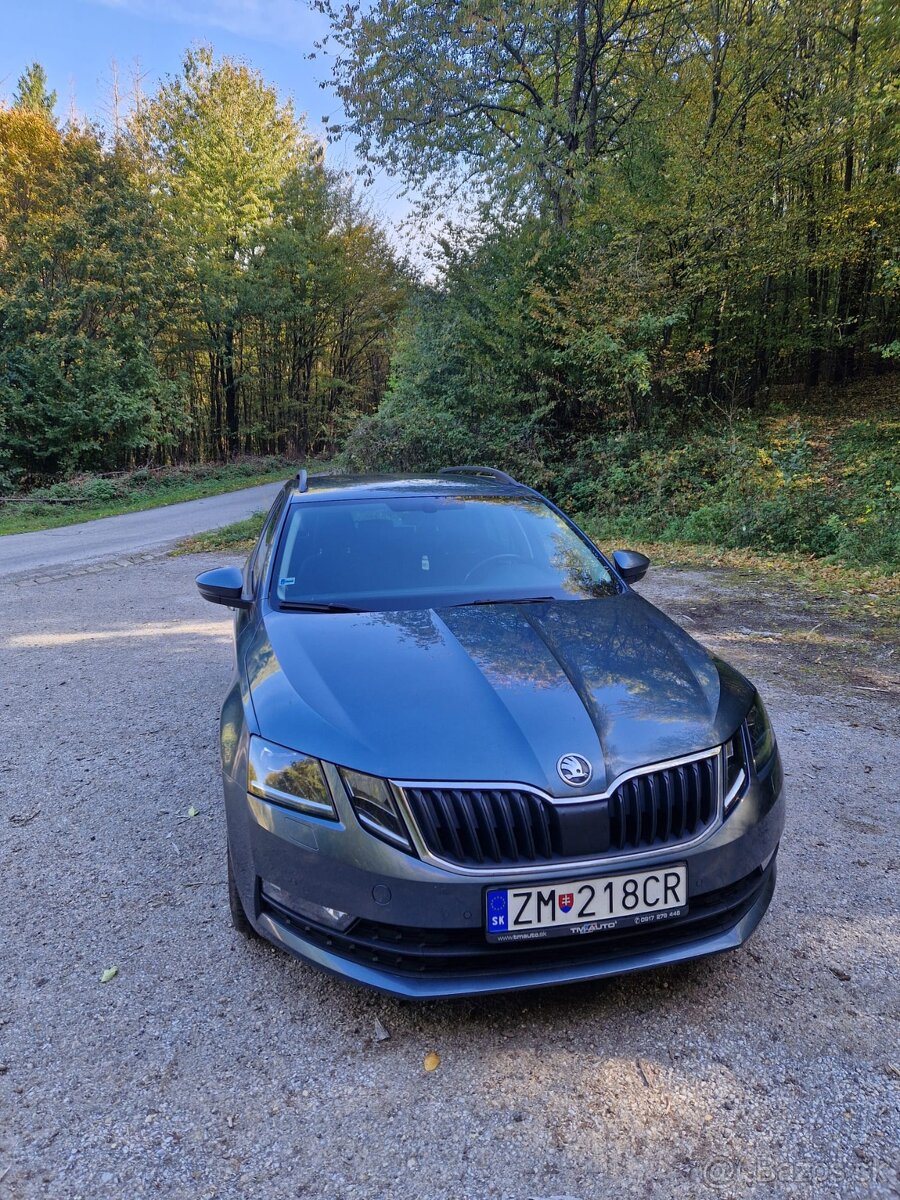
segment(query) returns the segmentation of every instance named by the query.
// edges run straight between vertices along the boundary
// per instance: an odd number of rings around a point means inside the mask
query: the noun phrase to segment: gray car
[[[736,948],[755,930],[772,897],[784,814],[783,775],[775,738],[760,696],[741,674],[714,656],[632,589],[650,564],[640,553],[619,550],[608,559],[549,500],[501,472],[485,467],[451,467],[431,476],[294,478],[281,490],[243,571],[227,566],[198,577],[203,597],[235,609],[235,674],[222,708],[221,737],[231,908],[234,926],[338,975],[402,996],[426,998],[497,992],[598,978]]]

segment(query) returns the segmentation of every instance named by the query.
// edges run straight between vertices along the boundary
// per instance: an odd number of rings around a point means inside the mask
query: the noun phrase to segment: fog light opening
[[[333,907],[322,905],[295,897],[274,884],[264,883],[262,887],[262,895],[278,906],[287,910],[298,917],[341,932],[345,931],[356,919],[353,915]]]

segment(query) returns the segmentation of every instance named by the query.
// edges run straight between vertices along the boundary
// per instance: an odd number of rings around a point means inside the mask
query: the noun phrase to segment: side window
[[[248,577],[251,594],[255,595],[260,581],[263,575],[271,551],[273,538],[287,499],[287,492],[283,491],[277,498],[269,512],[260,539],[254,552],[249,567]]]

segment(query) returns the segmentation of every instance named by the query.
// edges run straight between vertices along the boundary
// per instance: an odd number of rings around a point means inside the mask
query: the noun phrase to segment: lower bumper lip
[[[772,861],[761,887],[750,907],[737,917],[733,925],[709,935],[669,945],[625,953],[608,958],[571,964],[538,967],[514,972],[486,972],[481,974],[412,976],[399,974],[350,959],[303,937],[269,912],[261,913],[257,922],[261,932],[274,943],[330,973],[395,996],[413,999],[445,999],[483,994],[495,994],[598,979],[643,970],[735,949],[750,937],[767,910],[775,888],[776,866]]]

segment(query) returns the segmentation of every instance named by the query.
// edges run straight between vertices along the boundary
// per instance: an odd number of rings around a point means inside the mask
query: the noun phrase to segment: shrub
[[[802,551],[848,564],[890,571],[900,569],[900,424],[891,421],[851,420],[831,425],[824,419],[745,414],[724,423],[698,411],[672,415],[638,431],[599,427],[589,435],[557,442],[539,417],[528,420],[485,418],[475,426],[466,423],[459,412],[405,399],[402,404],[386,402],[378,413],[361,422],[349,437],[342,460],[352,470],[432,470],[453,461],[483,462],[501,467],[544,491],[604,539],[664,540],[781,552]]]

